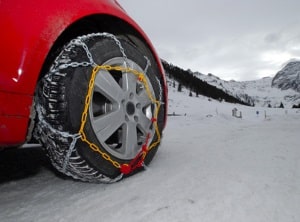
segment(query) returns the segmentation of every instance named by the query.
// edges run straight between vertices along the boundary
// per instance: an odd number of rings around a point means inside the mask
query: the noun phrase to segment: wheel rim
[[[100,143],[106,151],[117,158],[126,160],[133,159],[141,149],[142,145],[146,142],[148,136],[150,136],[149,141],[151,141],[155,130],[152,121],[155,106],[150,99],[148,94],[143,84],[139,82],[137,76],[131,73],[127,73],[119,71],[114,71],[100,70],[97,74],[95,81],[93,92],[89,109],[89,115],[94,133]],[[120,57],[107,60],[103,65],[118,66],[124,67],[124,58]],[[143,71],[140,66],[128,58],[126,66],[143,73]],[[145,74],[151,95],[154,95],[154,91],[150,81]]]

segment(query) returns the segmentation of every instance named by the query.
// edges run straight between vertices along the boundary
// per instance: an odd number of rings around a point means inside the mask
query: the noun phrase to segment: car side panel
[[[27,96],[23,94],[7,93],[0,92],[1,109],[0,110],[0,147],[5,146],[15,145],[23,143],[27,133],[28,122],[28,118],[30,114],[30,108],[32,101],[32,96]]]

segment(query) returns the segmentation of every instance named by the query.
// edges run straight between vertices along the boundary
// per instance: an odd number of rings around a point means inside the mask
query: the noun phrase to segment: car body
[[[0,58],[0,148],[6,147],[17,146],[30,141],[32,132],[34,125],[33,120],[35,116],[34,107],[34,97],[37,84],[44,70],[50,67],[49,61],[53,60],[52,53],[71,39],[77,36],[86,34],[94,30],[112,33],[116,35],[125,33],[131,41],[138,45],[142,42],[150,49],[154,56],[161,75],[165,78],[163,69],[160,60],[149,39],[137,24],[132,20],[115,0],[79,0],[75,2],[70,0],[34,1],[24,1],[2,0],[0,3],[0,22],[1,34],[0,49],[1,53]],[[167,91],[164,79],[164,104],[167,104]]]

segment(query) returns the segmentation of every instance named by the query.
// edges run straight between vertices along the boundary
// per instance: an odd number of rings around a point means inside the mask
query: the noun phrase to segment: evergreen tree
[[[224,101],[233,103],[237,103],[245,105],[252,105],[246,99],[246,102],[245,102],[228,94],[224,91],[215,87],[200,79],[193,75],[192,71],[187,71],[166,62],[167,61],[162,61],[165,70],[169,75],[172,79],[178,82],[178,92],[182,92],[182,86],[183,86],[199,94],[216,99],[220,99],[220,101],[224,100]]]
[[[281,101],[279,108],[284,108],[284,106],[282,102]]]
[[[178,85],[178,92],[182,92],[182,86],[180,82]]]
[[[300,108],[300,103],[297,105],[294,104],[292,107],[293,108]]]

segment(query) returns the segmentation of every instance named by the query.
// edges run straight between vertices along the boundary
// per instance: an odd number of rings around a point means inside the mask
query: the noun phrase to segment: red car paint
[[[164,72],[159,58],[155,52],[151,42],[139,27],[124,11],[115,0],[75,0],[27,1],[3,0],[0,3],[0,26],[1,30],[0,49],[0,147],[16,145],[26,142],[26,136],[28,132],[28,128],[31,111],[33,104],[33,98],[39,76],[44,63],[50,50],[55,42],[62,33],[75,22],[87,16],[107,15],[118,19],[126,23],[135,30],[139,38],[146,43],[153,53],[163,76]]]

